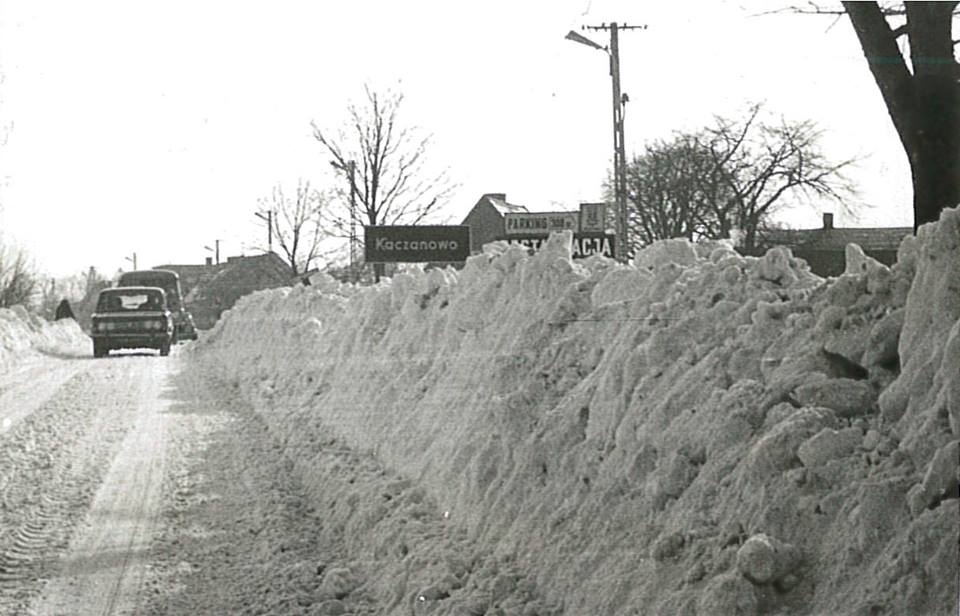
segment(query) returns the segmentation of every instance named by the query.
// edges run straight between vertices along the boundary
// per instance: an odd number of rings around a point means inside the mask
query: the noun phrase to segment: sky
[[[60,277],[95,268],[108,274],[131,267],[134,252],[140,269],[167,263],[202,263],[218,239],[221,257],[257,253],[267,233],[254,211],[277,183],[292,189],[301,177],[323,189],[341,182],[312,133],[311,123],[332,130],[344,124],[349,103],[362,101],[365,86],[403,92],[400,121],[433,136],[427,160],[435,170],[446,169],[458,185],[443,213],[458,224],[483,193],[497,192],[535,211],[572,210],[582,201],[597,201],[612,157],[611,85],[606,53],[563,38],[572,29],[606,46],[608,34],[579,28],[614,21],[648,28],[620,33],[621,89],[629,95],[625,123],[627,157],[655,139],[708,125],[715,114],[737,114],[754,101],[792,120],[813,120],[824,130],[823,151],[834,159],[862,158],[848,174],[859,188],[858,201],[868,205],[856,221],[831,204],[803,204],[785,213],[783,221],[795,227],[817,227],[823,211],[835,211],[837,226],[911,226],[910,169],[848,20],[821,16],[757,15],[771,6],[761,2],[649,2],[614,0],[492,0],[470,3],[437,0],[261,1],[0,0],[0,212],[0,240],[28,251],[39,270]]]

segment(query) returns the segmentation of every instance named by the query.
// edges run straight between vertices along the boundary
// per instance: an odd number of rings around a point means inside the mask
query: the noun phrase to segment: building
[[[470,253],[475,254],[481,252],[484,244],[503,238],[506,232],[505,225],[505,215],[511,213],[523,213],[529,211],[526,207],[507,203],[505,193],[487,193],[482,196],[466,216],[461,224],[470,227],[471,240]]]
[[[226,262],[217,264],[207,263],[203,265],[178,265],[172,264],[159,266],[154,269],[165,269],[177,272],[180,276],[185,306],[191,312],[198,328],[207,329],[213,326],[223,312],[232,307],[239,298],[254,291],[292,285],[295,280],[292,269],[284,260],[271,251],[262,255],[229,257]]]
[[[896,262],[897,251],[904,236],[913,234],[912,227],[850,228],[834,228],[832,213],[824,213],[822,227],[815,229],[771,229],[758,233],[756,254],[763,254],[767,249],[780,245],[790,248],[794,256],[804,259],[809,264],[812,271],[821,276],[838,276],[845,271],[845,247],[851,243],[859,245],[867,255],[888,266]]]
[[[485,244],[498,240],[519,244],[533,250],[537,249],[554,231],[567,230],[574,232],[572,249],[574,258],[586,257],[596,253],[614,257],[615,236],[610,233],[606,225],[606,203],[581,203],[578,211],[533,212],[524,206],[508,203],[504,193],[488,193],[483,195],[460,224],[470,227],[470,252],[475,255],[481,252]]]

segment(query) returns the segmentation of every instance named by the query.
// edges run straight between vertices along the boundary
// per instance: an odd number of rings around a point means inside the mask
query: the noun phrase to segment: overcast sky
[[[457,224],[484,192],[506,192],[509,200],[537,210],[574,209],[580,201],[598,201],[612,150],[609,72],[605,53],[564,39],[568,30],[615,20],[649,29],[621,33],[622,90],[630,95],[625,118],[628,157],[651,139],[709,124],[712,114],[736,113],[755,100],[793,120],[813,119],[825,130],[824,149],[833,158],[866,157],[850,175],[872,208],[853,221],[838,212],[837,225],[910,226],[911,194],[907,163],[848,20],[796,15],[753,16],[769,5],[755,2],[628,2],[616,0],[488,0],[484,2],[354,0],[350,2],[175,0],[161,2],[0,0],[0,122],[8,139],[0,149],[0,234],[28,250],[43,271],[62,276],[95,267],[109,274],[131,265],[124,259],[136,251],[140,268],[167,263],[201,263],[215,239],[221,239],[221,256],[249,253],[266,236],[252,212],[278,181],[292,187],[301,176],[321,187],[338,181],[311,132],[311,121],[331,129],[343,123],[348,102],[361,100],[364,86],[399,89],[406,95],[400,119],[435,136],[429,159],[448,170],[460,185],[446,211]],[[818,226],[822,205],[791,211],[785,220],[793,226]],[[605,32],[582,32],[605,46]]]

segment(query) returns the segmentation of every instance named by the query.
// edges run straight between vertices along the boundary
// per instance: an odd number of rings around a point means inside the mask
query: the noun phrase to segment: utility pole
[[[629,249],[628,232],[628,219],[626,193],[626,164],[624,138],[624,110],[628,97],[620,91],[619,30],[645,30],[647,25],[636,26],[620,25],[616,22],[602,23],[598,26],[582,26],[586,30],[610,30],[610,44],[608,53],[610,64],[610,74],[612,78],[612,91],[613,115],[615,195],[617,217],[618,259],[623,262],[627,262]],[[600,48],[599,46],[573,32],[566,37],[577,42]]]
[[[132,262],[133,270],[136,271],[137,269],[137,256],[136,252],[132,252],[132,257],[129,256],[125,258],[128,261]]]
[[[336,161],[330,161],[330,164],[336,169],[348,172],[350,185],[350,203],[349,246],[349,270],[351,280],[355,280],[355,250],[357,241],[356,230],[356,186],[355,182],[356,164],[354,160],[348,160],[344,166]]]
[[[216,238],[215,243],[215,248],[210,248],[209,246],[205,246],[205,249],[209,251],[215,252],[215,262],[217,265],[220,263],[219,258],[219,252],[220,254],[219,248],[220,240]]]
[[[351,278],[355,279],[355,265],[356,259],[355,254],[357,241],[356,226],[356,186],[355,182],[356,164],[354,160],[349,161],[350,185],[351,189],[350,204],[350,264]]]

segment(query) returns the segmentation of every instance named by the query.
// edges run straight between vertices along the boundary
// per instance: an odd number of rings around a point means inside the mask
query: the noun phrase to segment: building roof
[[[211,265],[203,264],[166,264],[152,268],[156,270],[168,270],[177,272],[178,274],[182,274],[186,272],[198,272],[196,273],[204,272],[212,268],[218,267],[217,265],[209,264]]]
[[[879,228],[829,228],[807,229],[772,229],[759,232],[759,243],[766,245],[783,245],[793,248],[801,248],[809,250],[844,250],[847,244],[856,244],[866,251],[897,250],[904,236],[912,234],[913,230],[909,227],[883,227]]]
[[[226,260],[216,264],[167,264],[151,268],[154,270],[164,269],[179,272],[177,273],[190,272],[208,272],[214,270],[224,269],[228,265],[268,262],[277,267],[289,267],[282,257],[273,252],[247,256],[229,256]]]
[[[503,193],[488,193],[481,196],[481,201],[485,200],[499,212],[502,214],[525,212],[529,211],[526,207],[521,205],[511,204],[506,201],[506,195]]]

